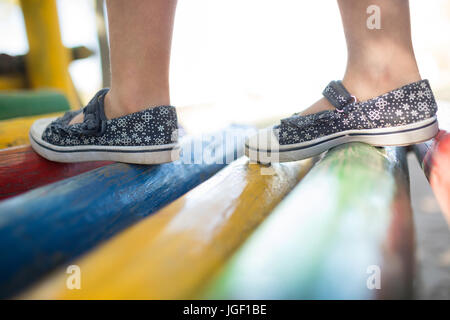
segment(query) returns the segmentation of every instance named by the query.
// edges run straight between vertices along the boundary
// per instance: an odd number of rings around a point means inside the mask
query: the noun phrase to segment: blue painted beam
[[[119,163],[110,165],[64,180],[39,188],[0,203],[0,297],[10,297],[54,268],[73,259],[99,243],[176,199],[226,166],[226,162],[243,155],[243,139],[249,128],[236,126],[212,135],[186,139],[182,144],[182,159],[173,163],[152,166],[123,164]]]

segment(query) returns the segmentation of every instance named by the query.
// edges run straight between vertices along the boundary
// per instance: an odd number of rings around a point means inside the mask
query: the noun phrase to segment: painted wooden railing
[[[82,290],[69,290],[66,286],[67,273],[64,267],[51,277],[23,296],[25,298],[50,299],[105,299],[116,298],[159,299],[192,297],[194,293],[214,271],[222,265],[231,254],[247,237],[252,231],[271,211],[280,200],[289,192],[311,167],[312,160],[288,164],[274,165],[270,170],[255,164],[249,164],[247,158],[241,158],[199,186],[150,217],[122,233],[82,259],[73,263],[79,266],[82,273]]]
[[[410,298],[412,290],[413,256],[413,228],[409,192],[409,182],[404,149],[398,148],[378,149],[365,144],[353,143],[330,150],[325,156],[262,224],[198,297],[206,298],[251,299],[331,299]]]
[[[30,146],[19,146],[0,150],[0,200],[15,196],[35,188],[89,171],[112,163],[103,161],[74,163],[60,163],[49,161],[40,156],[32,150]]]
[[[449,226],[450,226],[450,133],[444,130],[440,130],[439,134],[434,139],[424,143],[413,146],[413,149],[434,193]]]
[[[29,130],[34,121],[41,118],[52,117],[56,117],[61,115],[61,113],[53,113],[55,114],[50,114],[34,116],[17,118],[6,120],[0,121],[0,149],[29,144]]]
[[[2,255],[0,262],[0,296],[5,297],[15,293],[53,268],[77,256],[118,232],[176,199],[226,166],[226,161],[242,155],[243,137],[250,132],[241,128],[237,127],[206,137],[186,140],[183,144],[182,160],[157,166],[145,166],[121,164],[113,164],[84,173],[31,191],[0,203],[0,251]]]

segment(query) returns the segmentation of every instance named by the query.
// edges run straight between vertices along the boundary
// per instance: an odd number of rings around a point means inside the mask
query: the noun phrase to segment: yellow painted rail
[[[56,117],[61,115],[61,113],[57,113],[53,114],[47,114],[36,116],[19,118],[15,118],[10,120],[6,120],[0,121],[0,149],[5,148],[21,145],[29,143],[28,133],[30,128],[34,121],[40,118],[52,117]]]
[[[20,89],[26,87],[26,80],[24,76],[20,74],[13,74],[9,75],[0,75],[0,91],[3,90],[9,90]]]
[[[66,94],[72,108],[78,108],[80,104],[68,70],[70,59],[69,51],[63,46],[60,33],[56,1],[54,0],[21,0],[20,2],[24,18],[28,40],[29,48],[29,52],[26,57],[27,69],[27,75],[31,88],[54,88],[59,89]]]
[[[27,299],[170,299],[189,298],[195,296],[196,292],[238,247],[247,237],[309,170],[313,160],[277,165],[269,169],[253,164],[249,164],[247,158],[240,158],[210,179],[160,211],[119,235],[78,261],[73,262],[81,269],[81,290],[69,290],[66,286],[67,277],[66,266],[20,297]]]

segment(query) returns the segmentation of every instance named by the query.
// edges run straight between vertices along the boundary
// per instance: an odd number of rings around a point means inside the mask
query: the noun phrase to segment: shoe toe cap
[[[33,138],[37,139],[41,139],[43,133],[50,123],[51,123],[58,118],[56,117],[52,118],[45,118],[36,120],[33,124],[30,129],[30,136],[31,134]]]

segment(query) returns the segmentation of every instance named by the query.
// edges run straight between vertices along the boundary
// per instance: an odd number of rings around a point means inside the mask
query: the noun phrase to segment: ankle
[[[421,77],[413,54],[409,54],[393,55],[391,51],[389,59],[381,59],[384,61],[377,61],[376,57],[370,60],[366,59],[361,59],[355,63],[349,61],[343,80],[343,82],[347,89],[361,101],[369,99],[385,93],[407,84],[421,80]]]
[[[109,119],[120,117],[129,114],[137,112],[153,107],[164,105],[170,105],[170,101],[168,89],[166,90],[156,90],[152,92],[148,91],[144,92],[137,92],[122,94],[124,93],[118,93],[112,89],[105,95],[105,116]]]
[[[394,71],[386,69],[387,70],[379,71],[372,73],[365,71],[361,73],[346,73],[343,79],[344,86],[348,89],[351,94],[356,96],[358,100],[363,101],[378,96],[407,84],[421,80],[421,77],[418,71],[411,70],[409,71]]]

